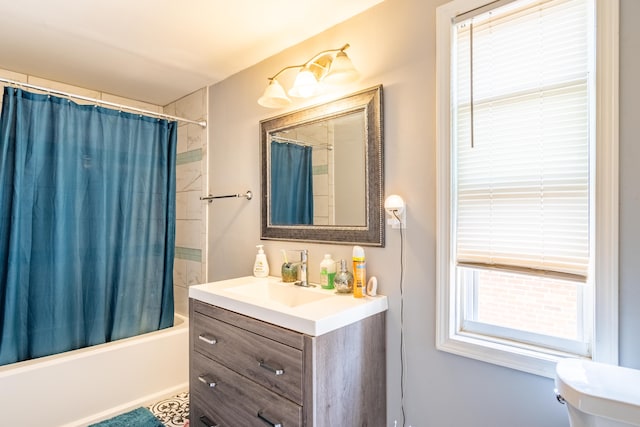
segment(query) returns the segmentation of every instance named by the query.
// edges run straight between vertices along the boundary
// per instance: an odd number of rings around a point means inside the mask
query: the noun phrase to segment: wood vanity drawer
[[[198,353],[193,353],[190,383],[191,390],[192,406],[190,417],[192,427],[204,427],[208,424],[200,420],[203,416],[214,425],[225,427],[249,426],[264,427],[268,425],[260,416],[270,420],[272,424],[280,424],[287,427],[302,425],[302,407],[274,393],[214,361]]]
[[[271,324],[234,312],[196,300],[192,300],[193,309],[195,313],[199,313],[207,316],[255,333],[300,350],[304,350],[304,334],[275,325]]]
[[[302,405],[303,361],[303,355],[302,351],[265,337],[199,313],[194,313],[194,320],[191,324],[194,349],[234,371],[297,403]]]

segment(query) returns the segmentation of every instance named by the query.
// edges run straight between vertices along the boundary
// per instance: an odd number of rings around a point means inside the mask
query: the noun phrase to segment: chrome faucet
[[[309,250],[305,249],[300,251],[301,259],[299,265],[300,265],[299,272],[299,281],[294,283],[299,286],[306,287],[313,286],[308,283],[308,269],[307,271],[308,263],[308,251]]]

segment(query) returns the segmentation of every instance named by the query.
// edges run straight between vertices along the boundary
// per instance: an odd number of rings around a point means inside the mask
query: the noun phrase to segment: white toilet
[[[559,362],[556,367],[556,396],[559,401],[567,405],[571,427],[617,427],[640,426],[640,370],[637,370],[579,359],[566,359]]]

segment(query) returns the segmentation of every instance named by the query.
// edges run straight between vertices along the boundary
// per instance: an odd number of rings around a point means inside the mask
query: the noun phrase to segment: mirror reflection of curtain
[[[5,88],[0,125],[0,365],[106,342],[172,326],[174,316],[172,271],[175,247],[175,197],[176,123],[88,105],[80,105],[58,97],[36,94],[13,88]]]
[[[276,225],[299,225],[313,224],[313,188],[312,165],[312,148],[292,143],[283,143],[271,141],[271,224]]]

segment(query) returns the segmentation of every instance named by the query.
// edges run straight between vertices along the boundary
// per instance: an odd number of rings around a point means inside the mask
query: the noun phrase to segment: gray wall
[[[349,55],[362,73],[362,79],[347,92],[380,84],[384,85],[385,192],[401,194],[408,204],[404,293],[404,336],[406,352],[404,407],[408,426],[568,427],[565,409],[554,400],[552,380],[437,351],[435,347],[435,248],[436,244],[435,209],[435,8],[447,0],[387,0],[368,11],[210,87],[210,186],[212,193],[260,191],[258,121],[283,113],[259,107],[256,101],[267,82],[266,78],[286,65],[301,63],[318,51],[350,43]],[[640,202],[638,194],[640,147],[640,121],[635,116],[640,95],[639,29],[633,23],[640,18],[640,1],[622,0],[621,73],[621,299],[621,362],[625,365],[640,368],[640,341],[635,338],[635,326],[640,320],[640,287],[634,278],[640,277],[639,249],[640,229],[636,222],[640,214]],[[260,198],[251,201],[231,199],[218,202],[209,207],[209,281],[251,274],[256,244],[260,243]],[[366,248],[368,274],[378,276],[380,291],[391,299],[387,327],[388,371],[388,426],[401,419],[400,360],[400,239],[397,229],[387,228],[386,248]],[[279,250],[305,247],[310,250],[311,280],[319,281],[319,264],[324,253],[329,252],[337,259],[351,257],[351,246],[263,241],[272,269],[278,269],[281,262]]]

